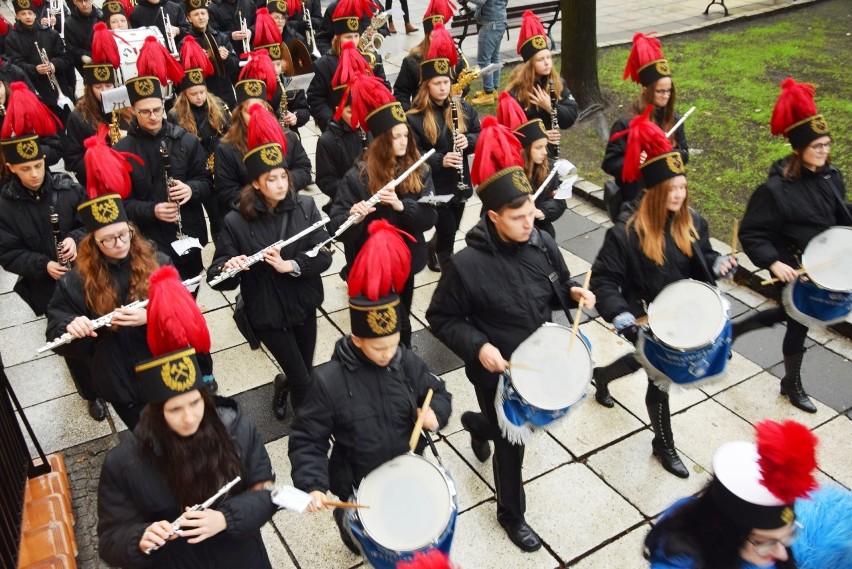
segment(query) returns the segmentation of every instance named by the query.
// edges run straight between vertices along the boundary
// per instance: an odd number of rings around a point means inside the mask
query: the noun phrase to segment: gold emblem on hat
[[[266,164],[270,166],[280,166],[283,162],[283,158],[280,146],[275,144],[261,150],[260,153],[261,160]]]
[[[354,32],[358,31],[359,27],[359,19],[356,17],[351,17],[346,19],[346,23],[347,27],[350,31]]]
[[[657,71],[660,75],[667,76],[671,74],[669,65],[667,60],[664,59],[656,62],[655,67]]]
[[[111,73],[109,67],[105,65],[100,65],[93,68],[93,76],[97,81],[102,82],[107,82],[110,78]]]
[[[537,35],[532,38],[531,41],[533,47],[539,50],[547,49],[547,42],[543,36]]]
[[[443,59],[437,59],[434,63],[434,67],[435,71],[439,74],[446,74],[449,70],[449,60],[441,58]]]
[[[199,85],[203,83],[204,79],[202,71],[199,69],[192,69],[188,71],[188,77],[190,82],[195,85]]]
[[[19,0],[18,3],[20,9],[23,10],[31,9],[31,4],[30,0]]]
[[[276,6],[279,11],[283,13],[287,13],[288,11],[288,5],[286,1],[284,0],[279,0],[276,2]]]
[[[186,356],[178,360],[164,363],[161,369],[161,379],[166,386],[173,391],[180,392],[186,391],[195,385],[196,375],[195,367],[189,357]]]
[[[92,215],[97,222],[103,225],[109,224],[115,221],[119,215],[119,210],[114,198],[109,198],[92,204],[91,209]]]
[[[397,311],[392,307],[379,310],[369,310],[367,317],[367,322],[370,329],[373,333],[384,336],[392,333],[395,329],[397,325]]]
[[[122,9],[122,5],[117,2],[108,2],[106,5],[107,10],[112,13],[115,14],[120,13]]]
[[[189,4],[191,8],[196,9],[198,9],[204,7],[204,0],[189,0]]]
[[[547,135],[547,131],[544,125],[544,122],[540,120],[538,120],[536,121],[539,128],[543,134]]]
[[[38,146],[35,140],[29,140],[25,141],[19,142],[16,145],[16,151],[18,155],[22,158],[26,160],[31,160],[36,158],[38,153]]]
[[[810,121],[810,125],[813,132],[817,134],[823,135],[827,135],[829,131],[827,123],[822,115],[818,115]]]
[[[407,123],[407,120],[405,112],[400,103],[394,103],[391,107],[391,113],[394,119],[401,123]]]
[[[781,520],[786,524],[791,523],[795,518],[793,510],[789,507],[785,507],[781,513]]]
[[[512,183],[516,189],[524,193],[530,193],[531,189],[527,180],[525,176],[521,170],[515,170],[512,174]]]
[[[683,174],[685,171],[685,167],[681,157],[679,153],[673,153],[666,156],[666,164],[669,170],[674,173],[679,174]]]
[[[259,96],[262,92],[262,84],[258,81],[252,81],[245,83],[243,87],[244,91],[248,96],[253,98]]]
[[[133,83],[133,87],[137,95],[143,97],[147,97],[153,94],[155,89],[153,81],[150,79],[141,79]]]
[[[270,57],[273,59],[281,59],[282,57],[281,48],[281,44],[274,44],[270,45],[268,49]]]

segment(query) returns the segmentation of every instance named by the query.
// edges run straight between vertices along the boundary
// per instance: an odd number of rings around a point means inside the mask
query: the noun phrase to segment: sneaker
[[[483,92],[482,95],[473,98],[470,102],[474,105],[480,106],[483,105],[491,105],[496,103],[497,99],[497,94],[496,90],[491,92]]]

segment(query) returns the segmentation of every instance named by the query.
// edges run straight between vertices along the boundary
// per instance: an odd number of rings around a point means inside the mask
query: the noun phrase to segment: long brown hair
[[[87,304],[94,314],[99,316],[109,313],[119,306],[133,300],[142,300],[148,297],[149,276],[159,267],[154,247],[150,241],[143,237],[132,222],[127,222],[134,235],[130,242],[131,272],[127,298],[119,300],[117,289],[109,270],[108,262],[97,246],[93,233],[88,233],[79,244],[75,268],[81,276]]]
[[[674,181],[670,178],[655,186],[646,190],[638,208],[627,221],[627,228],[633,227],[636,231],[643,254],[656,263],[661,266],[665,264],[665,238],[666,224],[670,213],[667,208],[667,200]],[[688,191],[681,208],[674,214],[669,230],[678,248],[689,257],[693,256],[691,244],[700,238],[694,226],[691,214],[689,210],[689,196]]]
[[[408,142],[405,155],[397,159],[393,152],[391,130],[386,131],[378,136],[376,136],[364,154],[365,168],[369,193],[374,195],[397,176],[414,164],[420,158],[410,125],[406,125],[408,130]],[[417,194],[423,189],[423,182],[417,170],[395,188],[399,195]]]
[[[524,161],[524,170],[527,178],[533,187],[533,191],[537,190],[545,180],[549,172],[547,159],[541,164],[535,164],[532,159],[531,154],[531,145],[523,146],[522,154]]]
[[[805,167],[800,152],[794,151],[788,159],[782,170],[782,177],[786,180],[798,180],[802,178],[802,172]],[[830,156],[826,156],[826,165],[830,165]]]
[[[512,92],[515,97],[519,102],[522,108],[526,110],[530,108],[529,94],[533,89],[537,81],[539,85],[542,85],[542,79],[538,78],[534,66],[535,56],[526,62],[515,67],[510,76],[505,90]],[[549,81],[553,81],[558,101],[563,95],[563,85],[559,74],[558,74],[554,65],[551,70],[549,77],[545,79],[543,84],[546,91],[548,91]]]
[[[164,475],[176,499],[176,507],[182,512],[184,507],[201,503],[214,494],[226,483],[238,475],[246,477],[234,443],[218,415],[213,397],[208,390],[201,388],[200,392],[205,407],[203,416],[197,432],[189,437],[182,437],[170,429],[164,418],[164,409],[166,402],[149,404],[142,412],[138,428],[138,433],[146,451]],[[160,446],[159,452],[154,452],[155,444]]]
[[[224,142],[232,145],[239,151],[241,155],[245,155],[248,150],[247,145],[247,124],[243,119],[242,112],[247,104],[253,105],[258,103],[256,99],[249,99],[237,105],[231,112],[231,124],[229,129],[221,139],[220,142]],[[272,107],[265,101],[261,101],[260,104],[264,105],[268,111],[273,112]]]
[[[674,81],[672,79],[671,90],[671,95],[665,107],[663,107],[662,118],[658,114],[656,105],[649,118],[665,132],[668,132],[675,125],[675,114],[676,92]],[[645,87],[644,87],[639,96],[632,104],[631,109],[634,115],[639,115],[643,113],[648,105],[654,105],[654,100],[656,88],[659,80]],[[676,133],[672,133],[670,139],[675,147],[677,148]]]
[[[197,126],[194,119],[192,111],[192,106],[187,96],[182,92],[177,99],[173,109],[177,117],[177,124],[195,136],[198,136]],[[206,95],[206,102],[208,111],[207,115],[210,126],[221,135],[227,123],[223,112],[222,112],[220,99],[207,90]]]
[[[243,187],[238,198],[238,210],[245,218],[251,221],[256,220],[258,216],[256,206],[258,202],[266,202],[262,192],[251,183]],[[288,174],[288,190],[283,201],[287,199],[296,199],[292,197],[294,190],[292,183],[292,179],[289,175],[289,170],[287,170]]]
[[[426,33],[423,40],[412,48],[409,52],[409,55],[418,58],[422,61],[425,58],[431,44],[431,33]]]
[[[76,103],[75,108],[80,114],[86,123],[96,131],[100,124],[104,123],[104,115],[101,104],[97,99],[94,93],[92,85],[85,85],[83,96]],[[118,111],[119,118],[126,124],[129,124],[132,118],[132,112],[129,106]]]
[[[433,146],[436,143],[439,133],[438,123],[435,117],[436,113],[435,108],[429,95],[429,81],[423,81],[420,85],[408,114],[423,114],[423,126],[426,137]],[[452,133],[453,128],[451,104],[449,102],[450,95],[443,113],[444,117],[444,121],[448,128]],[[457,99],[456,103],[458,108],[458,124],[460,133],[466,133],[466,125],[461,102]]]

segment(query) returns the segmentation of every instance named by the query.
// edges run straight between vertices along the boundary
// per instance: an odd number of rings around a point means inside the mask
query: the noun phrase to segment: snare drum
[[[410,561],[416,552],[425,552],[436,548],[448,555],[452,542],[458,509],[458,502],[454,483],[445,469],[413,453],[395,457],[373,471],[364,478],[355,494],[356,501],[370,507],[350,510],[345,517],[347,527],[362,551],[365,559],[376,569],[394,569],[399,561]]]
[[[684,279],[667,285],[649,306],[647,311],[650,334],[643,327],[636,348],[636,357],[643,365],[650,379],[662,390],[668,391],[673,384],[688,388],[706,384],[723,376],[726,370],[732,342],[732,329],[729,316],[730,306],[717,289],[705,283],[689,279]]]
[[[826,326],[843,321],[852,310],[852,228],[843,226],[832,227],[812,238],[806,247],[802,256],[802,265],[808,271],[806,280],[801,277],[783,288],[782,301],[790,317],[806,326]]]
[[[146,38],[150,36],[154,36],[158,42],[165,46],[165,42],[162,34],[158,28],[154,26],[143,27],[125,30],[113,30],[113,32],[118,49],[120,58],[121,73],[124,81],[134,78],[138,75],[136,64],[139,52]]]
[[[593,365],[590,343],[580,331],[569,353],[568,349],[571,333],[570,328],[550,323],[546,323],[518,346],[512,355],[512,370],[501,375],[495,403],[499,425],[504,438],[514,444],[524,444],[535,428],[543,428],[564,417],[573,405],[583,398],[591,381]]]

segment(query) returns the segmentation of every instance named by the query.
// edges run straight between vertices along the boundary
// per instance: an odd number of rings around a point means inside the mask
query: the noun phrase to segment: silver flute
[[[240,31],[243,35],[242,42],[242,47],[243,53],[250,53],[251,51],[250,41],[248,37],[247,19],[243,17],[241,11],[238,11],[238,16],[240,24]]]
[[[241,481],[241,477],[237,476],[223,487],[215,494],[207,500],[201,504],[196,504],[188,510],[192,512],[205,510],[211,506],[221,497],[225,495],[231,488]],[[172,530],[176,532],[181,530],[181,522],[186,521],[185,514],[184,514],[171,523]],[[160,548],[158,546],[154,546],[145,551],[146,555]]]
[[[280,240],[264,248],[250,256],[238,267],[226,270],[222,270],[215,278],[208,282],[211,288],[232,277],[251,266],[263,260],[265,253],[274,249],[280,249],[300,239],[327,224],[330,220],[329,217],[313,223],[312,225],[286,240]]]
[[[161,6],[160,12],[164,25],[165,39],[168,50],[173,57],[178,58],[179,54],[177,50],[175,41],[171,31],[172,28],[169,15],[168,15]]]
[[[118,314],[121,309],[132,308],[143,308],[148,305],[149,299],[135,301],[91,321],[93,330],[96,330],[111,325],[113,318]],[[77,338],[66,331],[61,336],[46,344],[37,350],[39,354],[71,342]],[[188,288],[201,282],[202,276],[200,275],[187,280],[180,283]]]

